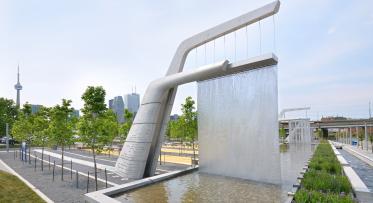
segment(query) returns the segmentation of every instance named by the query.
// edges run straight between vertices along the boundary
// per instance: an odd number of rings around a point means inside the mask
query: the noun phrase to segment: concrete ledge
[[[89,202],[100,203],[98,202],[113,203],[119,203],[119,201],[111,197],[109,196],[111,196],[122,193],[145,186],[166,180],[175,177],[189,173],[198,169],[198,167],[191,167],[184,170],[175,171],[155,176],[130,182],[125,184],[119,185],[101,190],[85,194],[85,200]]]
[[[351,184],[354,191],[369,192],[369,190],[365,184],[356,173],[352,168],[353,167],[348,166],[344,166],[343,169],[344,173],[348,178]]]
[[[297,177],[298,183],[299,184],[293,184],[293,186],[289,192],[287,194],[288,196],[284,202],[285,203],[292,203],[294,198],[295,193],[297,192],[300,187],[301,180],[302,180],[304,175],[307,171],[309,166],[308,165],[309,161],[308,160],[307,162],[303,168],[303,170],[299,173],[301,174]],[[312,158],[312,154],[311,157],[310,156],[309,160]]]
[[[349,166],[349,163],[346,161],[342,155],[337,155],[337,158],[341,165],[344,166]]]

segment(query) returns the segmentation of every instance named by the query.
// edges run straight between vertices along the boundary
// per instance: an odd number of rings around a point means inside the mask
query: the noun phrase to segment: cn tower
[[[20,84],[19,77],[19,66],[18,64],[17,71],[17,82],[14,87],[17,91],[17,95],[16,106],[18,109],[20,106],[20,90],[22,90],[22,85]]]

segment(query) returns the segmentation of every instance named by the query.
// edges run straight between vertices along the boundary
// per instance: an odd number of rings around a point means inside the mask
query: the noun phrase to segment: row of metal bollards
[[[31,158],[30,155],[28,160],[27,159],[27,155],[29,155],[27,152],[24,152],[24,153],[20,151],[19,154],[20,159],[22,162],[26,162],[28,161],[31,165]],[[55,179],[55,168],[56,164],[54,159],[53,161],[52,170],[52,181],[56,180]],[[76,176],[76,188],[79,188],[79,174],[78,170],[75,170]],[[89,185],[90,173],[88,170],[87,175],[87,184],[86,191],[88,194],[89,190]],[[37,164],[37,160],[38,158],[35,152],[34,154],[34,170],[36,173]],[[73,177],[73,173],[72,160],[70,160],[70,178],[72,181]],[[106,167],[104,171],[105,179],[105,185],[106,189],[108,187],[107,180],[107,172]],[[51,164],[50,155],[48,155],[48,169],[50,172],[51,168]],[[15,160],[18,156],[18,150],[14,150],[14,158]],[[42,158],[41,163],[41,171],[43,171],[43,169],[44,163],[43,165],[44,160]],[[62,169],[60,170],[65,170],[63,169]]]

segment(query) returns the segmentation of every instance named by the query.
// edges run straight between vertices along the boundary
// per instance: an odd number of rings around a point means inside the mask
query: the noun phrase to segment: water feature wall
[[[289,135],[288,142],[291,143],[311,143],[311,135],[310,120],[308,119],[296,119],[294,120],[289,120]]]
[[[277,66],[270,66],[264,68],[256,69],[224,77],[198,82],[198,117],[199,155],[200,161],[199,170],[203,172],[258,181],[268,183],[281,184],[281,170],[278,134],[278,98],[277,75]]]

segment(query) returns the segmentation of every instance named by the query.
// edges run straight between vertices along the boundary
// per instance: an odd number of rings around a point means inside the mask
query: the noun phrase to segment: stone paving
[[[352,168],[353,168],[360,178],[366,185],[370,191],[373,191],[373,167],[372,167],[366,163],[354,156],[342,149],[343,150],[338,150],[342,155],[349,163]]]

